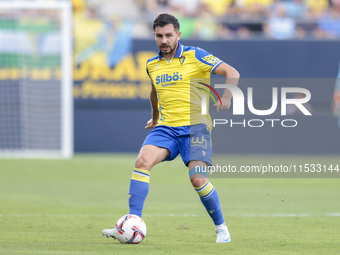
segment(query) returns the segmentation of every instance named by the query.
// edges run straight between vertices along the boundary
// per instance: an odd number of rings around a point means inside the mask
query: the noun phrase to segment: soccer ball
[[[141,242],[142,242],[146,235],[146,230],[147,232],[146,226],[144,222],[141,218],[137,216],[132,214],[128,214],[121,217],[117,222],[115,226],[116,229],[118,233],[116,237],[121,243],[126,244],[137,244]]]

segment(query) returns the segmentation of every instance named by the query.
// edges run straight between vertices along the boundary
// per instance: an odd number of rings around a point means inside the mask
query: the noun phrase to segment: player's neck
[[[163,58],[168,59],[166,60],[170,60],[174,57],[173,56],[172,54],[163,54]]]

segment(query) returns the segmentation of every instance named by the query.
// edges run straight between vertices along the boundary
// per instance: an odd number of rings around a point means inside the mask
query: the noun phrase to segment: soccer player
[[[339,69],[337,78],[335,84],[334,94],[333,95],[332,110],[334,114],[334,116],[338,117],[338,125],[340,128],[340,67],[339,65]]]
[[[129,213],[141,217],[144,204],[149,189],[150,171],[155,165],[163,161],[173,160],[179,153],[184,163],[188,168],[190,180],[202,203],[215,224],[215,231],[217,236],[216,243],[227,243],[232,241],[221,210],[218,194],[214,187],[209,181],[204,167],[211,165],[212,147],[210,135],[212,127],[211,119],[209,114],[201,115],[201,104],[189,105],[198,98],[197,102],[201,102],[201,97],[204,92],[190,83],[196,79],[210,79],[210,73],[216,73],[224,76],[236,86],[240,75],[235,69],[204,50],[196,47],[184,46],[179,43],[181,35],[179,22],[174,16],[167,14],[160,14],[155,20],[153,25],[155,40],[160,51],[159,55],[148,60],[146,69],[151,81],[151,90],[150,97],[152,112],[152,117],[147,123],[145,128],[153,130],[147,136],[136,160],[130,183],[129,196]],[[229,108],[232,95],[226,88],[221,99],[222,104],[216,103],[217,111]],[[105,237],[115,237],[118,230],[114,229],[105,229],[101,232]],[[203,87],[202,83],[197,84]]]

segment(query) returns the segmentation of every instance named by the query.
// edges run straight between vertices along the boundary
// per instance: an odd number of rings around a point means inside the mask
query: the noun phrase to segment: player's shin
[[[202,196],[199,194],[202,202],[202,203],[206,209],[213,221],[216,226],[224,223],[224,219],[221,208],[217,191],[215,189],[208,180],[207,186],[208,185],[209,187],[211,184],[212,189],[209,194],[205,195],[207,196]],[[196,190],[199,193],[198,191]]]
[[[134,168],[132,176],[130,183],[129,194],[129,214],[133,214],[138,216],[141,217],[145,200],[147,196],[149,188],[150,173],[149,171],[136,168]]]
[[[198,194],[200,198],[202,203],[216,226],[224,223],[224,219],[221,208],[218,194],[213,185],[207,180],[203,185],[199,187],[195,187],[195,189]],[[193,168],[189,173],[190,177],[194,174],[194,170],[197,175],[197,169]],[[205,177],[207,177],[206,173],[204,172],[203,172],[199,174]]]

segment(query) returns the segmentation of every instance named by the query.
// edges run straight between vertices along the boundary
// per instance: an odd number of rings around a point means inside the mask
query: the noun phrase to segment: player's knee
[[[195,176],[191,176],[190,178],[191,184],[192,182],[193,187],[197,188],[203,186],[208,180],[207,178],[202,175],[197,174],[197,176],[193,177]]]
[[[150,170],[152,166],[150,163],[150,159],[149,161],[146,156],[142,154],[138,156],[135,163],[135,167],[141,169],[146,170]]]

